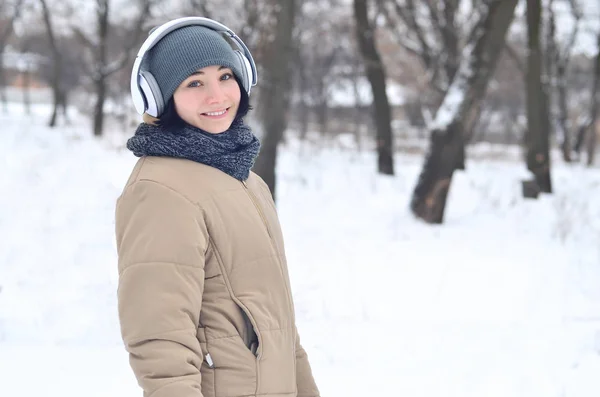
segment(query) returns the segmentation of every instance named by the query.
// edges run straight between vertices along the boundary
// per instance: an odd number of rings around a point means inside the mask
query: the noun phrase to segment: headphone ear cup
[[[154,77],[150,72],[142,70],[140,72],[140,85],[146,104],[146,113],[154,117],[160,117],[164,110],[164,103],[159,85]]]
[[[249,95],[251,90],[252,74],[252,68],[248,59],[238,50],[234,50],[235,53],[241,65],[242,75],[242,81],[244,88]]]

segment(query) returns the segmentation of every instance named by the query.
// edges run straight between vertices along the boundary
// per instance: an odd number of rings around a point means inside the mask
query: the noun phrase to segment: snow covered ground
[[[481,152],[453,182],[444,226],[428,226],[411,217],[407,205],[422,161],[421,156],[398,154],[395,178],[376,175],[374,154],[303,146],[292,139],[280,150],[278,205],[285,236],[300,332],[323,397],[385,396],[423,397],[600,397],[600,170],[554,163],[555,194],[527,202],[520,197],[520,179],[527,174],[521,162],[513,160],[485,160]],[[49,109],[35,105],[33,116],[21,115],[21,105],[14,105],[9,115],[0,114],[0,322],[0,396],[120,397],[141,396],[121,347],[116,310],[116,257],[113,230],[114,203],[136,158],[107,139],[98,141],[88,136],[89,122],[75,118],[75,125],[51,131],[44,126]]]

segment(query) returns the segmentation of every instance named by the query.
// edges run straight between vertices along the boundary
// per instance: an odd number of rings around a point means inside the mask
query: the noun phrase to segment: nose
[[[206,88],[206,100],[208,104],[212,104],[219,103],[223,102],[224,98],[224,93],[222,88],[219,83],[215,83],[211,84],[208,84]]]

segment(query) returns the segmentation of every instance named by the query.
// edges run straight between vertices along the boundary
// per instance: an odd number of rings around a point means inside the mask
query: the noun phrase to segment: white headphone
[[[257,84],[257,72],[255,63],[251,54],[244,42],[231,30],[224,25],[211,19],[202,17],[185,17],[170,21],[152,30],[138,52],[132,70],[130,84],[131,94],[136,111],[140,114],[147,113],[154,117],[159,117],[165,108],[159,86],[151,72],[140,69],[145,54],[165,36],[175,30],[185,26],[196,25],[206,27],[216,31],[231,39],[236,46],[234,51],[241,65],[241,83],[249,95],[251,88]]]

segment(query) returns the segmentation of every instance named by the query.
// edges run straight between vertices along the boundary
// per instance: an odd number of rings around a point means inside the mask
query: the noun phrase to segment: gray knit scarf
[[[244,124],[242,118],[236,118],[228,130],[219,134],[212,134],[187,124],[174,130],[168,130],[160,126],[141,123],[136,130],[135,135],[127,141],[127,148],[133,152],[135,156],[163,156],[187,159],[211,166],[220,170],[241,181],[246,180],[257,156],[260,148],[260,142],[248,126]]]

